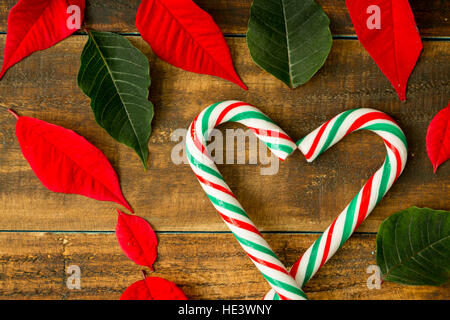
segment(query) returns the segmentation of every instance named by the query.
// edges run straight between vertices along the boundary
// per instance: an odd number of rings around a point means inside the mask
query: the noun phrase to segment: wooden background
[[[95,123],[89,101],[76,84],[80,54],[88,36],[80,33],[45,51],[36,53],[11,69],[0,83],[0,294],[2,299],[118,299],[125,288],[141,278],[140,268],[124,256],[115,240],[114,229],[117,217],[113,203],[102,203],[79,196],[50,193],[41,185],[22,156],[14,132],[15,119],[5,112],[10,107],[22,115],[34,117],[72,129],[84,136],[106,154],[119,175],[124,193],[138,215],[147,218],[158,233],[160,243],[155,275],[177,282],[190,299],[260,299],[269,287],[233,238],[205,196],[188,165],[174,165],[169,157],[175,144],[170,137],[176,129],[187,128],[194,117],[206,106],[221,100],[238,99],[254,104],[273,119],[295,139],[299,139],[333,116],[349,108],[370,107],[386,112],[395,118],[406,133],[410,147],[409,161],[402,177],[358,231],[304,289],[311,299],[450,299],[450,287],[413,287],[384,283],[379,291],[366,289],[367,267],[375,263],[375,238],[379,224],[392,213],[413,205],[450,210],[450,162],[444,164],[435,176],[426,154],[425,137],[428,124],[436,113],[448,104],[450,87],[450,2],[446,0],[410,0],[424,44],[424,50],[409,82],[407,102],[401,104],[390,84],[357,40],[343,0],[318,0],[330,17],[334,41],[332,51],[325,65],[309,83],[293,91],[252,63],[245,41],[245,34],[251,0],[195,0],[213,16],[225,34],[238,72],[250,91],[246,91],[222,79],[185,72],[157,59],[137,32],[133,22],[140,0],[88,0],[86,25],[91,28],[122,33],[147,55],[151,63],[152,85],[149,92],[156,112],[150,144],[149,170],[145,171],[132,150],[116,142]],[[291,265],[347,204],[384,159],[385,151],[380,139],[369,133],[355,133],[309,165],[298,152],[281,165],[276,176],[260,176],[258,165],[237,165],[219,166],[226,180],[282,260]],[[79,265],[82,271],[81,290],[68,290],[65,284],[68,265]],[[16,1],[2,0],[0,6],[0,47],[4,47],[7,25],[7,14]]]

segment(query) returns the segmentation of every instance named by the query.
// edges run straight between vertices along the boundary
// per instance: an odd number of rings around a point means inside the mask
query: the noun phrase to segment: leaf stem
[[[19,115],[11,109],[6,110],[13,115],[17,120],[19,119]]]

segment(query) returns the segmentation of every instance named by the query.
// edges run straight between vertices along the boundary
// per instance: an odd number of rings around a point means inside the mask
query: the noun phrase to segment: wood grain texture
[[[252,63],[243,38],[228,39],[238,72],[250,89],[247,93],[231,83],[217,78],[185,72],[155,58],[141,37],[130,37],[131,41],[149,56],[151,63],[152,86],[149,97],[155,105],[156,114],[149,146],[150,150],[149,171],[145,171],[132,150],[114,141],[95,122],[88,100],[76,85],[79,57],[86,40],[86,36],[73,36],[53,48],[36,54],[12,68],[0,85],[0,147],[0,230],[113,230],[115,223],[115,204],[97,202],[80,196],[54,194],[42,187],[23,158],[14,133],[15,119],[5,112],[7,108],[13,108],[21,114],[42,119],[74,130],[84,136],[106,154],[117,171],[126,197],[138,214],[150,220],[158,231],[202,231],[227,230],[225,226],[206,197],[188,165],[175,165],[171,160],[171,151],[177,143],[170,140],[175,129],[185,129],[201,110],[215,102],[230,99],[243,100],[256,106],[271,117],[295,139],[299,139],[338,113],[353,107],[371,107],[386,112],[395,118],[406,133],[410,147],[409,160],[404,174],[366,222],[361,226],[360,231],[376,232],[381,221],[394,212],[414,205],[449,210],[450,183],[449,178],[450,163],[444,163],[436,176],[426,155],[425,140],[427,126],[435,114],[447,104],[450,84],[450,41],[425,42],[425,50],[410,80],[407,103],[399,102],[393,89],[357,40],[336,40],[329,58],[324,67],[308,84],[293,91]],[[258,226],[264,231],[322,231],[348,203],[385,158],[385,150],[381,140],[371,133],[354,133],[311,164],[307,164],[299,151],[280,165],[278,175],[262,176],[258,165],[219,165],[226,180]],[[0,46],[6,38],[0,36]]]
[[[0,299],[118,299],[127,286],[141,279],[141,268],[128,259],[121,251],[113,234],[57,234],[35,233],[1,233],[0,238],[0,264],[2,272],[0,279]],[[242,250],[231,234],[164,234],[160,235],[159,257],[155,266],[156,271],[148,276],[161,276],[178,284],[190,299],[261,299],[270,287],[263,278]],[[375,264],[375,237],[371,235],[358,235],[351,238],[343,247],[304,288],[309,298],[314,300],[323,299],[450,299],[450,286],[436,287],[413,287],[384,282],[380,289],[369,290],[366,285],[367,279],[371,274],[366,273],[367,266]],[[285,263],[291,265],[318,235],[285,234],[281,235],[268,234],[264,236]],[[78,265],[81,269],[81,290],[69,290],[66,285],[67,276],[66,271],[69,265]]]
[[[408,102],[401,103],[387,80],[357,40],[335,40],[330,56],[323,69],[305,86],[292,90],[256,66],[251,60],[244,39],[231,36],[245,34],[251,0],[194,0],[197,4],[211,14],[225,34],[238,72],[250,89],[247,93],[226,80],[185,72],[155,58],[147,44],[137,35],[128,37],[150,59],[152,82],[150,98],[155,105],[154,131],[149,144],[150,155],[149,170],[145,171],[132,150],[116,142],[96,124],[87,98],[76,85],[80,54],[88,38],[83,35],[73,36],[52,48],[32,55],[10,70],[0,84],[0,299],[118,299],[127,286],[141,278],[140,268],[122,254],[113,233],[117,217],[114,203],[102,203],[79,196],[52,193],[42,187],[21,154],[14,132],[15,119],[5,112],[10,107],[23,115],[35,117],[75,130],[104,152],[118,173],[125,195],[138,215],[145,217],[159,233],[159,258],[155,266],[157,272],[149,275],[161,276],[178,283],[190,299],[260,299],[268,289],[268,285],[229,233],[213,233],[227,230],[186,164],[176,165],[171,161],[171,152],[178,142],[171,139],[175,131],[187,128],[195,116],[207,106],[221,100],[238,99],[254,104],[271,117],[295,139],[299,139],[338,113],[353,107],[371,107],[386,112],[395,118],[406,133],[410,147],[407,168],[399,181],[359,230],[375,234],[381,221],[394,212],[413,205],[450,210],[450,162],[443,164],[435,176],[426,154],[425,137],[428,124],[436,113],[448,104],[450,84],[450,41],[425,41],[423,53],[409,83]],[[261,176],[261,165],[220,165],[219,169],[241,202],[282,260],[291,266],[347,204],[384,159],[385,151],[380,138],[368,133],[357,133],[350,136],[309,165],[298,151],[281,165],[277,176]],[[366,288],[367,266],[375,264],[375,235],[358,233],[352,237],[304,289],[310,299],[450,299],[450,287],[410,287],[384,282],[380,291]],[[135,16],[140,0],[87,0],[86,26],[95,29],[135,34]],[[450,2],[445,0],[410,0],[421,35],[427,37],[450,37]],[[344,0],[317,0],[330,17],[334,35],[355,35]],[[82,271],[82,290],[69,290],[66,286],[68,265],[79,265]],[[2,0],[0,4],[0,32],[6,32],[8,11],[18,0]],[[0,47],[4,47],[6,35],[0,35]],[[242,127],[226,125],[221,130]],[[69,231],[63,233],[34,231]]]
[[[130,33],[137,32],[135,25],[135,16],[141,0],[87,0],[86,27],[102,30]],[[250,7],[253,0],[194,0],[200,7],[210,13],[225,34],[246,34]],[[450,36],[450,2],[445,0],[410,0],[413,11],[416,17],[416,21],[422,36]],[[336,35],[354,35],[354,30],[344,0],[316,0],[330,17],[332,33]],[[0,4],[0,31],[6,31],[8,11],[18,0],[3,0]]]

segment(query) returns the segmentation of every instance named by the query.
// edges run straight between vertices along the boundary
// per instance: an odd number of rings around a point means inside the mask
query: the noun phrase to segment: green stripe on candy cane
[[[407,161],[407,142],[404,133],[390,118],[378,111],[369,109],[357,109],[345,112],[337,116],[298,142],[299,149],[306,155],[311,155],[309,161],[313,160],[323,152],[349,134],[345,129],[356,123],[361,126],[351,131],[362,130],[370,130],[382,136],[385,142],[388,154],[382,167],[376,172],[342,213],[296,263],[296,268],[290,272],[302,286],[307,283],[327,260],[340,248],[356,229],[355,218],[358,218],[358,223],[365,219],[381,200],[398,177],[392,170],[392,163],[402,172]],[[344,220],[342,230],[336,231],[336,224],[339,218]],[[265,298],[279,300],[277,294],[272,291]],[[320,152],[316,154],[315,149],[323,142]],[[332,128],[327,132],[328,126],[333,123]],[[323,245],[323,250],[319,255],[319,250]],[[365,214],[362,218],[359,214]]]
[[[249,218],[245,211],[238,207],[234,205],[221,200],[213,196],[209,195],[207,195],[211,202],[216,205],[228,210],[234,212],[247,218]]]
[[[206,108],[205,113],[202,119],[202,133],[205,140],[205,141],[209,138],[205,136],[208,133],[210,116],[212,112],[219,103],[216,103],[212,105],[207,109]]]
[[[323,233],[319,238],[313,245],[311,251],[311,257],[308,262],[305,278],[302,284],[302,287],[306,284],[307,280],[305,279],[310,279],[313,273],[314,264],[313,263],[316,259],[320,243],[321,240],[323,236]]]
[[[358,198],[359,198],[360,193],[358,193],[358,195],[352,199],[347,210],[347,214],[346,214],[343,233],[339,247],[341,247],[348,239],[351,236],[352,232],[353,224],[355,213]],[[315,241],[318,242],[320,241]]]
[[[269,118],[265,115],[259,112],[253,111],[248,111],[236,115],[231,118],[228,122],[237,122],[250,119],[257,119],[264,120],[270,123],[274,124],[274,122]]]
[[[279,150],[284,152],[288,154],[292,153],[295,150],[291,147],[286,145],[278,144],[266,143],[267,147],[272,150]]]
[[[205,172],[214,176],[222,180],[223,180],[223,178],[217,170],[211,168],[196,160],[190,153],[188,149],[186,149],[186,152],[188,160],[191,164],[196,166],[198,168]]]
[[[339,115],[330,132],[324,145],[319,153],[320,154],[326,150],[328,149],[334,138],[335,137],[338,130],[341,126],[344,121],[347,117],[350,114],[357,110],[358,109],[354,109],[341,113],[343,114]],[[303,139],[296,144],[299,145]]]

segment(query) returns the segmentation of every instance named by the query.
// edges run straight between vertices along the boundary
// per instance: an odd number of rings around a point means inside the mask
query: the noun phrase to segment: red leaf
[[[433,165],[434,173],[440,165],[447,160],[450,159],[450,101],[449,105],[438,113],[433,119],[429,125],[426,138],[427,150],[428,155]]]
[[[16,133],[22,152],[35,174],[45,187],[54,192],[69,194],[78,194],[102,201],[113,201],[132,211],[122,194],[116,173],[103,153],[78,134],[70,130],[40,120],[27,117],[19,117],[11,111],[17,118]]]
[[[358,38],[382,71],[391,83],[402,101],[406,100],[406,96],[407,82],[421,52],[423,47],[411,9],[408,0],[345,0]]]
[[[117,210],[119,215],[116,227],[116,236],[122,249],[127,256],[136,263],[142,266],[146,266],[153,270],[153,264],[157,256],[157,238],[153,230],[148,222],[142,218],[133,215],[129,215]]]
[[[72,18],[75,11],[69,10],[70,5],[77,5],[80,9],[80,17],[79,21],[82,22],[85,8],[85,0],[19,0],[9,13],[7,35],[4,55],[3,66],[0,75],[0,80],[9,68],[34,52],[46,49],[66,38],[78,29],[73,27]]]
[[[211,16],[201,9],[191,0],[143,0],[139,8],[136,19],[136,25],[144,40],[148,42],[157,56],[175,66],[193,72],[217,76],[235,83],[247,90],[234,69],[229,49],[223,35]]]
[[[183,292],[173,283],[167,280],[157,277],[148,277],[144,279],[146,280],[141,280],[134,283],[125,290],[121,296],[120,300],[187,300],[187,298]]]

